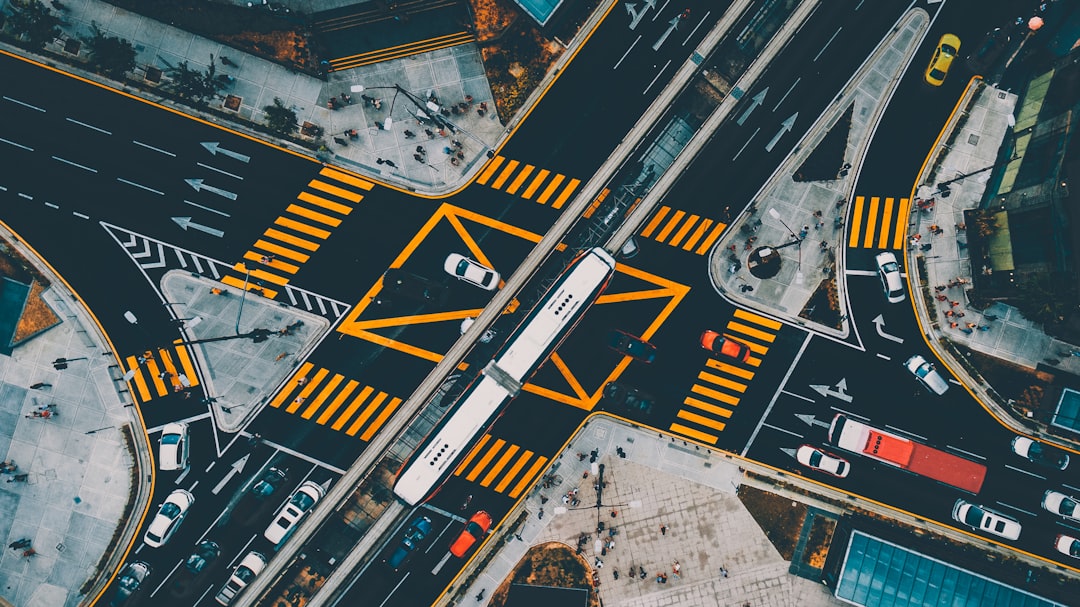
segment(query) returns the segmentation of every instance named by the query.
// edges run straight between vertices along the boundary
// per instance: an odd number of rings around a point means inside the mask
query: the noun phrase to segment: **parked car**
[[[254,496],[260,499],[268,497],[272,495],[282,483],[286,480],[287,476],[285,472],[275,467],[271,467],[263,475],[257,483],[252,487],[251,491]]]
[[[219,556],[221,551],[217,543],[209,540],[204,540],[196,546],[195,552],[188,557],[185,562],[186,568],[193,574],[199,574]]]
[[[188,465],[188,452],[189,448],[188,433],[188,424],[179,422],[167,423],[162,429],[162,434],[159,441],[159,468],[163,471],[172,471],[185,469]]]
[[[450,551],[455,557],[464,557],[467,552],[480,540],[485,536],[490,529],[492,524],[492,517],[483,510],[475,512],[467,522],[465,527],[458,536],[451,544]]]
[[[164,501],[145,532],[144,541],[148,546],[156,548],[166,544],[183,521],[195,499],[193,495],[184,489],[175,489]]]
[[[150,574],[151,570],[150,566],[146,563],[141,561],[136,561],[126,565],[117,580],[116,591],[110,603],[111,606],[118,606],[124,604],[141,586],[141,585]]]
[[[944,82],[949,69],[959,50],[961,43],[960,39],[955,35],[946,33],[940,38],[925,74],[925,81],[933,86],[941,86]]]
[[[1047,490],[1044,494],[1042,506],[1045,510],[1058,515],[1075,522],[1080,522],[1080,507],[1075,499],[1057,491],[1051,490]]]
[[[883,252],[876,255],[875,259],[877,266],[884,293],[888,302],[893,303],[902,302],[906,297],[906,292],[899,265],[895,256],[892,252]]]
[[[632,413],[650,414],[654,403],[653,397],[635,387],[631,387],[617,382],[610,382],[604,386],[603,398],[610,402],[613,407],[624,409]]]
[[[1063,534],[1058,534],[1054,541],[1054,548],[1063,555],[1070,556],[1076,558],[1080,558],[1080,539]]]
[[[1065,470],[1069,464],[1070,458],[1069,453],[1063,450],[1034,440],[1024,436],[1016,436],[1012,442],[1012,451],[1034,463],[1044,467],[1060,470]]]
[[[272,543],[276,545],[282,542],[325,494],[324,490],[319,484],[309,480],[301,484],[280,509],[264,533],[264,537]]]
[[[796,460],[801,464],[815,470],[840,478],[846,477],[850,471],[850,465],[848,461],[817,448],[810,445],[802,445],[796,451]]]
[[[497,289],[500,281],[500,276],[498,272],[460,254],[452,253],[446,259],[444,263],[444,270],[453,277],[490,291]]]
[[[1011,540],[1015,540],[1019,538],[1021,531],[1021,524],[1012,518],[978,505],[970,503],[962,499],[958,499],[955,503],[952,513],[952,519],[973,529]]]
[[[945,379],[939,373],[933,363],[928,361],[920,355],[912,355],[904,364],[905,368],[914,375],[917,380],[933,393],[938,395],[942,395],[948,390],[949,386]]]
[[[654,361],[656,356],[656,347],[652,344],[623,330],[614,330],[609,333],[607,343],[608,347],[626,356],[628,356],[645,363],[650,363]]]
[[[431,531],[432,527],[432,523],[430,519],[424,515],[415,519],[408,528],[403,537],[401,542],[386,563],[393,569],[397,571],[402,565]]]
[[[712,330],[705,330],[700,339],[700,343],[703,348],[711,353],[716,354],[742,362],[747,362],[751,352],[749,346],[736,340],[725,337],[720,333]]]
[[[235,569],[225,584],[214,598],[220,605],[229,605],[236,596],[265,568],[267,560],[261,553],[254,551],[249,551]]]

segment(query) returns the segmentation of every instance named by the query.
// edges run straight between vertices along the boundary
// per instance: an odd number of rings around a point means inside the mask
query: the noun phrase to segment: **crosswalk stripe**
[[[684,409],[677,412],[677,417],[721,432],[726,427],[726,423],[721,421],[710,418]]]
[[[301,206],[296,204],[291,204],[286,207],[286,212],[318,222],[331,227],[338,227],[342,222],[342,220]]]
[[[145,402],[151,400],[151,394],[143,373],[140,372],[138,360],[136,356],[130,356],[126,358],[128,370],[133,370],[137,372],[131,377],[139,394],[139,402]]]
[[[328,238],[331,234],[329,231],[318,228],[287,218],[278,216],[273,223],[296,231],[302,233],[322,239]]]
[[[550,173],[550,171],[546,169],[542,169],[537,174],[537,175],[526,189],[522,196],[526,200],[530,199],[539,187],[544,181]]]
[[[706,363],[707,366],[716,370],[748,380],[752,379],[756,373],[752,371],[731,365],[714,358],[710,358]]]
[[[305,376],[315,367],[311,362],[305,362],[289,381],[285,389],[280,390],[269,403],[272,408],[279,408],[285,401],[289,397],[291,392],[298,386],[298,379]]]
[[[272,228],[264,231],[265,236],[287,243],[312,252],[316,251],[320,247],[319,243],[312,242]]]
[[[506,194],[514,195],[534,169],[534,165],[526,165],[518,174],[510,185],[506,190]]]
[[[541,470],[548,460],[548,457],[540,456],[533,464],[514,488],[509,495],[510,498],[515,499],[519,496],[524,489],[528,487],[535,475]]]
[[[738,405],[740,398],[697,384],[691,385],[691,392],[693,392],[733,406]]]
[[[300,269],[298,265],[288,263],[274,258],[269,265],[276,270],[283,271],[291,274],[295,274]],[[243,258],[250,261],[261,263],[263,255],[255,251],[248,251],[244,253]]]
[[[744,393],[747,388],[747,385],[704,371],[698,373],[698,379],[708,382],[711,384],[718,386],[741,393]]]
[[[895,226],[894,234],[893,249],[902,249],[904,245],[904,240],[906,236],[907,221],[911,200],[905,197],[900,199],[897,213],[898,219]]]
[[[718,439],[718,436],[699,431],[681,424],[674,423],[669,426],[670,431],[690,437],[702,442],[715,445]]]
[[[328,420],[333,416],[344,402],[351,394],[360,383],[355,380],[350,380],[341,391],[336,396],[330,404],[320,415],[315,422],[320,425],[325,425]]]
[[[713,220],[705,217],[698,225],[690,239],[685,242],[681,248],[685,251],[690,251],[709,228],[712,224]]]
[[[324,167],[319,174],[325,177],[329,178],[366,190],[371,190],[375,184],[371,182],[363,179],[357,178],[345,173],[333,169],[328,167]]]
[[[356,397],[354,397],[344,411],[334,422],[330,428],[338,432],[352,416],[355,412],[367,399],[375,390],[370,386],[365,386]]]
[[[695,252],[700,255],[704,255],[712,246],[721,234],[726,226],[726,224],[719,222],[717,222],[716,226],[710,234],[709,236]]]
[[[520,163],[516,160],[510,160],[506,165],[504,169],[494,183],[490,186],[495,189],[502,189],[503,184],[504,184]]]
[[[502,156],[496,156],[481,173],[477,179],[477,183],[484,186],[486,183],[499,167],[506,158]]]
[[[673,237],[668,243],[671,246],[678,246],[693,227],[699,218],[701,217],[697,215],[691,215],[682,225]]]
[[[741,319],[775,330],[779,330],[783,326],[781,322],[768,318],[740,308],[737,308],[734,313],[734,317]]]
[[[353,207],[329,200],[325,198],[306,192],[302,192],[296,197],[301,201],[318,206],[327,210],[335,212],[342,215],[347,215],[352,212]]]
[[[185,375],[189,380],[192,387],[198,385],[198,377],[196,372],[187,347],[183,346],[178,346],[174,348],[179,361]]]
[[[677,210],[661,231],[655,238],[659,242],[664,243],[667,238],[677,225],[678,226],[682,219],[686,214],[686,212],[682,210]]]
[[[495,488],[496,493],[502,493],[505,489],[513,480],[524,466],[531,458],[534,452],[527,450],[522,454],[520,455],[515,463]]]
[[[368,419],[377,411],[389,394],[380,391],[367,405],[360,414],[353,422],[346,431],[347,436],[354,436]]]
[[[257,285],[253,284],[255,280],[259,280],[268,281],[278,285],[284,285],[288,283],[288,279],[258,268],[246,268],[242,261],[233,265],[233,270],[241,274],[248,274],[251,280],[249,280],[249,288]]]
[[[277,295],[278,291],[264,287],[260,287],[250,281],[246,281],[242,278],[238,278],[231,275],[226,275],[221,278],[222,283],[235,288],[242,289],[246,288],[249,291],[259,289],[259,293],[264,297],[268,299],[272,299]]]
[[[314,392],[316,388],[329,373],[329,369],[321,368],[315,374],[302,388],[297,396],[293,401],[286,409],[286,413],[293,414],[308,400]],[[298,386],[299,376],[294,380]]]
[[[850,230],[849,242],[848,246],[852,248],[858,247],[858,240],[862,221],[864,201],[864,196],[857,196],[853,206],[851,224],[849,228]]]
[[[554,209],[560,209],[575,191],[580,183],[580,179],[575,178],[570,180],[558,198],[553,202],[552,207]]]
[[[340,374],[335,374],[312,400],[308,406],[301,414],[301,419],[310,419],[343,380],[344,376]]]
[[[871,248],[873,241],[878,215],[879,197],[871,197],[869,208],[867,215],[866,228],[864,234],[864,239],[863,248]]]
[[[459,465],[455,468],[454,475],[459,476],[469,465],[469,464],[476,455],[481,452],[486,444],[491,438],[491,434],[485,434],[481,439],[469,452]]]
[[[491,448],[487,450],[470,472],[466,475],[465,479],[470,482],[474,481],[479,476],[481,472],[494,457],[506,442],[505,439],[500,438],[495,441]]]
[[[653,218],[639,234],[641,236],[645,238],[649,238],[658,225],[662,222],[664,218],[672,209],[668,206],[661,206]]]
[[[326,193],[331,194],[352,202],[358,202],[363,199],[363,195],[356,193],[334,185],[317,180],[311,180],[308,184],[309,187]]]
[[[368,441],[376,434],[378,430],[382,428],[385,422],[398,408],[403,401],[401,398],[395,397],[385,406],[373,422],[369,426],[361,436],[361,440]]]
[[[686,397],[683,402],[687,405],[706,411],[712,414],[721,416],[729,419],[733,414],[732,410],[725,408],[691,397]]]
[[[540,204],[546,204],[548,200],[565,178],[562,174],[556,174],[543,191],[537,201]]]
[[[727,327],[729,330],[736,331],[745,335],[770,343],[774,341],[777,336],[773,333],[767,332],[745,324],[733,321],[729,321]]]
[[[255,242],[254,247],[268,253],[293,260],[299,263],[303,263],[309,260],[310,256],[276,244],[265,240],[260,239]]]
[[[488,487],[503,469],[519,448],[517,445],[511,445],[503,454],[481,481],[480,484],[483,487]]]
[[[885,205],[882,214],[882,218],[877,247],[880,248],[886,248],[889,238],[890,226],[892,218],[892,214],[894,203],[894,199],[890,197],[885,199]]]

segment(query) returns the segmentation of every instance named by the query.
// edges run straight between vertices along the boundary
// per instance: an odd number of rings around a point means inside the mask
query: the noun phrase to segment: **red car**
[[[450,552],[457,557],[464,557],[467,552],[480,540],[487,534],[491,527],[492,523],[492,519],[490,515],[484,511],[478,511],[472,515],[465,527],[458,536],[452,543],[450,547]]]
[[[707,330],[702,335],[700,341],[702,348],[711,352],[717,354],[746,363],[750,355],[750,348],[745,344],[735,340],[725,337],[717,331]]]

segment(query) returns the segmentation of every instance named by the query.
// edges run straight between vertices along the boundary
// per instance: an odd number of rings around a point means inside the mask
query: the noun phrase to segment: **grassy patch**
[[[512,573],[494,592],[489,603],[492,607],[503,607],[507,605],[510,587],[515,584],[525,584],[535,586],[550,586],[564,588],[591,588],[591,574],[590,569],[584,560],[576,554],[572,548],[562,543],[550,542],[532,547],[520,561]],[[597,594],[590,591],[588,607],[598,607],[599,603]]]
[[[738,492],[738,497],[784,559],[791,561],[808,510],[806,505],[781,496],[763,491],[747,485],[740,485]]]
[[[839,300],[835,278],[830,277],[822,280],[799,315],[801,317],[816,323],[838,329],[842,328],[840,317]]]
[[[819,569],[823,569],[836,526],[836,520],[819,514],[813,517],[811,529],[802,556],[803,562],[812,567]]]
[[[44,288],[38,281],[33,281],[23,312],[16,326],[12,343],[18,343],[42,331],[60,323],[60,319],[41,297]]]

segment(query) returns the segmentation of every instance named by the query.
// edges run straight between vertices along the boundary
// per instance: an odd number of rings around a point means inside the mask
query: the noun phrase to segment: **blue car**
[[[652,344],[638,337],[621,330],[613,330],[608,337],[608,347],[624,355],[628,356],[645,363],[650,363],[654,361],[656,356],[656,347]]]
[[[395,570],[399,569],[411,554],[431,531],[432,527],[432,521],[427,517],[421,516],[414,520],[407,530],[400,544],[386,562],[391,568]]]

